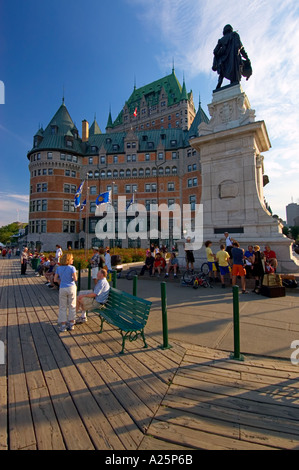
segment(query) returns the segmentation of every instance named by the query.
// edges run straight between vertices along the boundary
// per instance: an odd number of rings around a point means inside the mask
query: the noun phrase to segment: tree
[[[5,244],[9,243],[12,236],[17,234],[19,232],[20,228],[22,228],[27,224],[23,224],[16,222],[15,222],[8,225],[0,227],[0,242],[4,244]]]

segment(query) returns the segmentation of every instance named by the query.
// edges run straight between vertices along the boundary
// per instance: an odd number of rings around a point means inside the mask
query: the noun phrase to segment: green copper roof
[[[42,133],[41,128],[34,138],[34,146],[28,155],[34,151],[41,150],[59,150],[78,153],[83,155],[82,142],[78,135],[78,131],[64,103],[64,101],[46,128]],[[71,140],[73,143],[72,147],[67,146],[67,140]]]
[[[188,100],[192,94],[187,94],[185,80],[182,88],[177,78],[173,69],[170,75],[139,88],[134,87],[133,93],[125,104],[128,108],[129,114],[133,114],[136,108],[139,113],[142,98],[145,98],[148,107],[155,106],[159,104],[161,90],[164,89],[166,93],[167,105],[170,106],[183,100]],[[109,127],[115,127],[123,123],[123,110],[122,110],[112,125],[112,119]]]
[[[202,122],[209,123],[209,119],[201,107],[201,103],[199,103],[199,107],[195,117],[190,128],[188,132],[188,140],[190,139],[198,136],[198,127],[201,123]]]
[[[92,135],[101,134],[101,131],[99,126],[96,120],[94,120],[94,121],[90,127],[89,132],[90,137]]]

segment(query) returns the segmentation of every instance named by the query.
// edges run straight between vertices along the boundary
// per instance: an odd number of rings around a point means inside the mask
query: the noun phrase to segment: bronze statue
[[[214,55],[212,70],[218,72],[219,78],[216,89],[220,88],[224,78],[230,80],[231,85],[238,84],[241,80],[241,75],[245,77],[247,81],[252,74],[251,63],[239,37],[238,33],[233,31],[232,25],[226,25],[223,30],[223,37],[219,39],[217,45],[213,51]]]

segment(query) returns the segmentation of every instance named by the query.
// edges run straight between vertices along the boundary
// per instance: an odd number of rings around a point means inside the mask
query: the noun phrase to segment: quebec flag
[[[104,203],[111,203],[111,191],[109,191],[99,194],[96,200],[96,204],[97,206]]]
[[[80,202],[81,194],[83,189],[84,181],[83,181],[78,188],[74,198],[74,207],[76,208],[80,207]]]

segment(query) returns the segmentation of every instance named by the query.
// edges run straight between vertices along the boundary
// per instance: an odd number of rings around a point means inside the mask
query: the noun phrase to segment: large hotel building
[[[151,204],[183,205],[190,204],[191,209],[201,200],[201,181],[200,154],[190,146],[190,139],[196,137],[199,123],[209,121],[200,104],[196,112],[192,92],[187,92],[185,82],[181,86],[173,69],[171,74],[145,86],[134,90],[114,122],[110,111],[105,133],[102,133],[95,119],[91,126],[86,120],[82,121],[81,136],[63,102],[45,129],[39,129],[33,140],[33,147],[28,153],[30,177],[30,201],[29,228],[27,240],[30,247],[45,250],[54,250],[57,243],[65,249],[69,246],[76,248],[98,246],[143,247],[148,246],[150,242],[172,245],[173,241],[171,231],[168,238],[162,238],[143,240],[118,237],[117,220],[115,238],[110,240],[99,240],[94,231],[99,218],[96,214],[96,200],[99,194],[108,191],[112,193],[112,203],[117,211],[117,196],[126,196],[128,202],[134,197],[135,202],[142,204],[149,210]],[[74,206],[74,196],[82,180],[86,180],[81,197],[81,203],[85,198],[88,204],[82,211]]]

